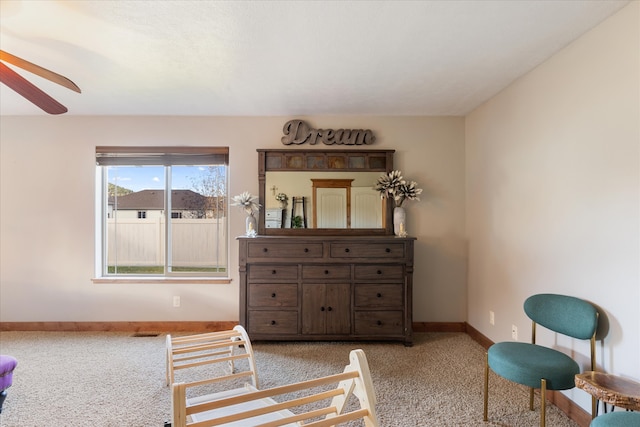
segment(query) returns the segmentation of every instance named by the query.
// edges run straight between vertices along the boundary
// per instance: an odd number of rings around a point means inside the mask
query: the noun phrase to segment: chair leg
[[[529,408],[532,412],[534,409],[534,388],[532,387],[530,387],[530,391],[529,396],[530,394],[529,401]]]
[[[483,420],[486,421],[488,420],[488,388],[489,374],[488,353],[486,353],[485,356],[485,362],[484,385],[484,411]]]
[[[0,394],[0,414],[2,411],[2,407],[7,396],[7,391],[5,388]]]
[[[540,427],[545,427],[546,424],[545,420],[546,410],[546,381],[545,379],[541,379],[541,390],[540,394],[541,404],[540,423]]]

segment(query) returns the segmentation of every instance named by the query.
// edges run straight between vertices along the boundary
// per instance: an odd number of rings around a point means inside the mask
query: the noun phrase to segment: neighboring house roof
[[[164,190],[144,190],[117,197],[117,210],[160,210],[164,209]],[[208,206],[214,206],[208,203],[209,198],[191,190],[172,190],[171,195],[172,210],[193,210],[202,209]],[[115,200],[110,198],[110,204],[115,204]]]

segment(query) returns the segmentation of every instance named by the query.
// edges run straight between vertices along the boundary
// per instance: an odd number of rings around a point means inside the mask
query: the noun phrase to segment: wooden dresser
[[[281,208],[274,208],[270,209],[265,209],[265,228],[284,228],[285,210]]]
[[[400,341],[407,345],[412,345],[412,287],[414,238],[400,238],[393,236],[260,236],[255,238],[239,237],[240,306],[240,321],[252,340],[372,340]]]

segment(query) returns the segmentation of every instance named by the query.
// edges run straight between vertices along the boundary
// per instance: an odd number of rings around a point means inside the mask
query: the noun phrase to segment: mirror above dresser
[[[393,150],[365,150],[259,149],[259,202],[263,207],[263,212],[258,221],[258,235],[269,235],[389,235],[393,235],[392,216],[393,205],[381,197],[373,188],[378,177],[393,170]],[[282,204],[275,197],[280,194],[286,195],[286,204]]]

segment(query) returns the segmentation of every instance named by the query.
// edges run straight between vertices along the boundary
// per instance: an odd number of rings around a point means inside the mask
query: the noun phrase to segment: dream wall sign
[[[314,145],[321,142],[327,145],[371,145],[376,140],[371,130],[367,130],[357,129],[353,130],[343,129],[334,130],[330,129],[313,129],[305,122],[301,120],[290,120],[284,126],[283,131],[284,135],[281,140],[284,145],[301,144],[307,143]]]

